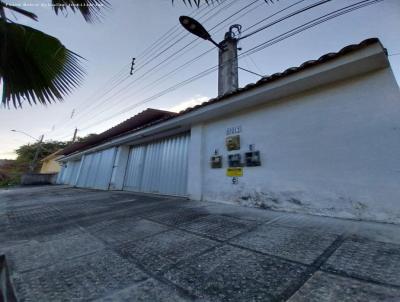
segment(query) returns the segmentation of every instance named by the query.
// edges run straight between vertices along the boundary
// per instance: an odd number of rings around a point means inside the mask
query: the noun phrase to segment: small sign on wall
[[[227,176],[230,177],[239,177],[243,176],[243,168],[239,167],[229,167],[231,168],[227,168],[226,173]]]
[[[240,126],[236,126],[234,127],[230,127],[226,129],[226,134],[227,136],[241,133],[242,131],[242,127]]]

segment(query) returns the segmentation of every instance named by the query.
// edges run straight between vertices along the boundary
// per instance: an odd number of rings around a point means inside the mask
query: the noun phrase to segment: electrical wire
[[[212,27],[210,31],[214,29],[218,26],[230,19],[239,13],[253,5],[259,1],[255,0],[243,7],[239,10],[235,12],[231,15],[221,21],[213,27]],[[138,81],[136,80],[129,84],[124,87],[116,93],[112,95],[108,98],[103,101],[100,105],[115,97],[121,92],[126,90],[132,85]],[[274,16],[281,12],[282,12],[288,9],[301,2],[303,1],[299,1],[283,9],[278,12],[271,15],[263,19],[265,20],[269,19],[272,16]],[[148,71],[147,72],[146,74],[151,72],[169,60],[172,56],[170,56],[158,64]],[[177,51],[179,52],[172,54],[175,55],[193,43],[195,41],[192,41],[179,50]],[[105,109],[95,114],[99,115],[109,110],[109,108],[105,108]],[[160,78],[156,81],[158,82],[161,80]],[[139,80],[143,80],[142,76]],[[243,16],[247,13],[240,15]],[[212,15],[215,16],[216,14]],[[259,21],[258,24],[260,23]]]
[[[252,71],[248,69],[242,67],[238,67],[238,69],[245,71],[249,73],[260,77],[264,77],[264,76],[258,73]]]
[[[129,77],[129,75],[121,79],[116,78],[116,83],[109,89],[104,92],[101,96],[97,98],[99,100],[117,87],[124,83]],[[156,48],[164,40],[171,37],[166,36],[162,36],[161,38],[152,43],[149,47],[144,50],[141,54],[148,56],[149,52],[148,51],[149,48]],[[203,4],[203,9],[197,11],[192,16],[196,16],[208,9],[210,9],[200,17],[200,19],[206,16],[213,11],[209,5]],[[185,32],[180,26],[176,25],[166,32],[172,34],[177,31]],[[84,111],[77,114],[80,116],[85,112],[90,112],[90,109],[96,106],[96,102],[86,107]],[[230,0],[223,0],[216,5],[218,6],[225,2]],[[93,98],[99,94],[97,93],[88,98],[88,100]],[[172,43],[169,41],[166,42],[171,43],[171,45],[175,45],[176,41]],[[130,63],[123,67],[124,68],[131,65]],[[209,20],[212,16],[206,19]],[[112,81],[112,77],[109,81]],[[79,107],[75,108],[79,110]],[[213,16],[217,14],[214,13]],[[119,74],[122,72],[120,70]],[[109,84],[108,87],[112,84]],[[61,127],[64,128],[66,127]]]
[[[192,44],[195,40],[189,43],[173,54],[165,59],[161,62],[146,72],[144,75],[146,75],[153,71],[158,67],[165,63],[185,49]],[[222,24],[244,10],[248,8],[260,0],[255,0],[257,1],[253,1],[240,9],[220,22],[212,28],[213,30],[218,26]],[[98,105],[98,106],[103,104],[105,103],[109,100],[115,97],[119,94],[124,91],[138,81],[143,79],[143,75],[141,78],[133,81],[129,84],[125,86],[117,92],[104,100],[104,101],[99,104]],[[215,13],[206,20],[208,20],[212,17],[217,15],[217,13]],[[108,110],[108,108],[100,112],[100,114],[103,112]],[[242,16],[246,15],[246,12],[241,15]],[[225,8],[224,6],[220,11]],[[208,51],[207,52],[207,53],[212,50],[212,49]],[[199,45],[202,42],[200,41]],[[231,3],[228,4],[231,5]]]
[[[104,100],[101,104],[103,104],[113,98],[117,97],[120,93],[125,91],[134,84],[143,79],[148,77],[145,76],[153,71],[157,70],[157,68],[165,63],[185,49],[192,44],[195,40],[189,43],[176,52],[159,63],[151,68],[151,69],[147,71],[144,77],[143,76],[139,79],[133,81],[124,87],[116,93]],[[212,31],[217,27],[233,17],[239,13],[247,9],[251,6],[258,2],[260,0],[255,0],[246,5],[239,10],[235,12],[218,23],[209,30]],[[294,6],[306,0],[302,0],[286,7],[256,23],[257,24],[250,26],[252,27],[284,11],[289,9]],[[97,114],[102,114],[109,109],[107,108]],[[215,16],[218,12],[211,16],[211,17]],[[246,13],[241,15],[242,18]],[[325,2],[332,0],[324,0]],[[309,6],[304,9],[309,9]],[[287,15],[286,18],[290,18]],[[202,41],[198,42],[201,43]]]
[[[342,15],[367,6],[378,3],[384,0],[364,0],[335,11],[310,21],[305,23],[271,39],[252,48],[238,56],[239,58],[253,54],[295,35],[315,26]],[[106,121],[119,115],[127,112],[145,103],[149,102],[177,89],[195,81],[217,70],[219,65],[217,65],[202,71],[202,72],[191,77],[158,93],[141,101],[131,105],[121,110],[112,116],[90,125],[81,130],[86,130],[102,122]]]
[[[284,11],[285,11],[307,0],[300,0],[280,10],[273,14],[266,17],[252,25],[242,31],[242,33],[243,33],[268,20]]]
[[[285,16],[266,25],[250,33],[239,38],[239,40],[242,40],[260,32],[270,27],[288,19],[294,16],[314,8],[332,1],[333,0],[322,0],[318,2],[298,10]]]
[[[280,35],[273,39],[271,39],[252,48],[240,55],[248,54],[248,53],[252,54],[281,41],[301,32],[305,30],[326,22],[332,19],[364,7],[384,1],[385,0],[364,0],[353,4],[334,11],[312,20],[285,33]],[[278,38],[278,40],[274,40]]]

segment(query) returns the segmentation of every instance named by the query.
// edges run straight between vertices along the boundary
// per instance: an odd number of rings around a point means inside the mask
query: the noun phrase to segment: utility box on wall
[[[245,153],[245,162],[246,166],[251,167],[257,166],[261,166],[260,152],[258,151],[251,151]]]
[[[231,167],[242,167],[241,158],[241,154],[237,153],[235,154],[228,155],[228,166]]]
[[[222,156],[218,155],[216,155],[211,157],[211,163],[210,161],[211,167],[211,168],[215,169],[220,168],[222,168]]]
[[[238,135],[234,135],[236,136],[230,136],[226,137],[226,147],[228,151],[239,150],[240,148],[240,136]]]

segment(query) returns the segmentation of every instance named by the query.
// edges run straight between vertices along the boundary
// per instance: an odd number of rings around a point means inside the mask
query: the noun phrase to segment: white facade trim
[[[383,68],[388,67],[389,63],[385,50],[379,42],[352,53],[347,54],[328,62],[313,67],[270,83],[255,88],[247,91],[236,94],[225,100],[204,107],[164,122],[115,139],[92,148],[63,157],[60,161],[80,158],[83,154],[90,153],[115,146],[151,139],[157,139],[156,135],[163,131],[162,136],[170,135],[185,131],[190,129],[191,125],[202,122],[214,119],[227,114],[255,106],[292,95],[318,87]]]

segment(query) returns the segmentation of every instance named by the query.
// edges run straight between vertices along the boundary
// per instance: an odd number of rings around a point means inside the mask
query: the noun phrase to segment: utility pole
[[[181,24],[186,30],[195,35],[214,44],[219,50],[218,89],[218,95],[220,96],[238,89],[238,58],[237,49],[238,40],[233,31],[235,28],[240,36],[241,31],[241,25],[237,24],[230,26],[229,30],[225,35],[224,40],[219,44],[214,41],[209,33],[199,22],[192,18],[187,16],[181,16],[179,20]]]
[[[41,136],[38,142],[37,143],[37,148],[33,159],[30,166],[30,172],[33,173],[36,167],[37,163],[37,161],[39,154],[42,142],[43,142],[44,135],[41,135]]]
[[[79,129],[75,128],[73,136],[72,143],[74,143],[76,139],[78,130]]]
[[[227,93],[234,91],[238,88],[238,67],[237,44],[238,40],[232,36],[230,32],[225,34],[225,39],[219,44],[223,47],[219,49],[219,59],[218,82],[218,96],[221,96]]]

